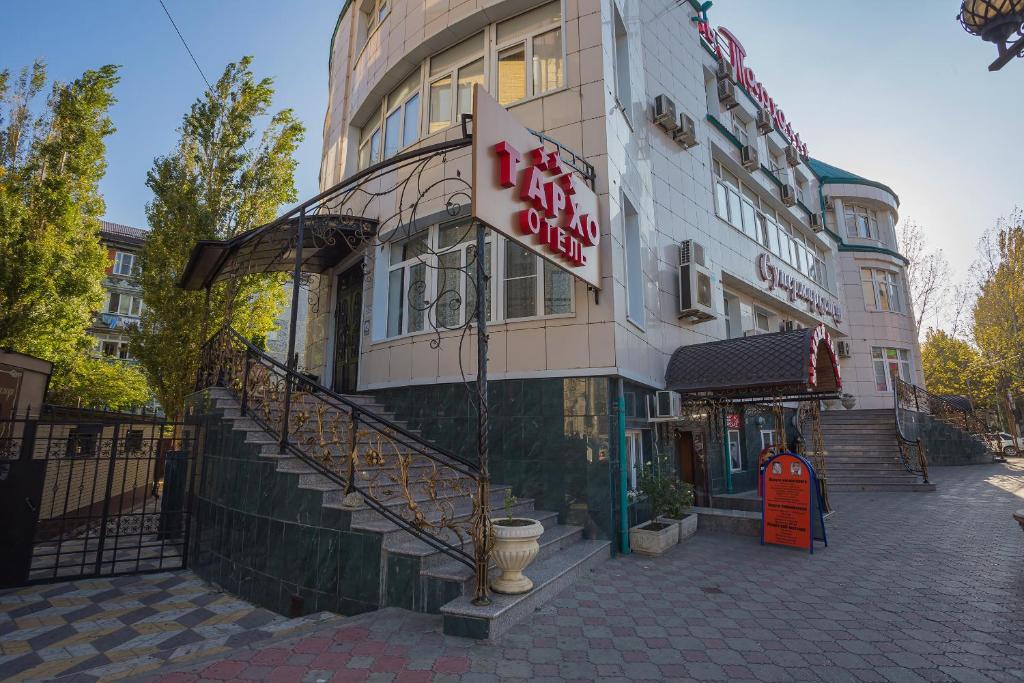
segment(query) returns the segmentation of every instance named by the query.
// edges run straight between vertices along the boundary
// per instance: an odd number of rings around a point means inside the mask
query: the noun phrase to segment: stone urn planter
[[[679,522],[660,521],[655,520],[630,528],[629,533],[630,548],[634,552],[645,555],[652,556],[659,555],[680,541]]]
[[[668,524],[677,524],[679,527],[679,534],[678,541],[681,543],[696,533],[698,524],[698,513],[686,513],[679,519],[675,519],[663,516],[659,517],[657,521]]]
[[[500,575],[492,580],[490,586],[495,592],[507,594],[518,594],[527,592],[533,588],[533,582],[521,572],[534,561],[539,552],[538,538],[544,533],[544,526],[536,520],[522,518],[503,518],[492,521],[493,546],[491,552],[491,556],[501,571]]]
[[[842,406],[847,410],[851,410],[855,407],[856,403],[856,397],[852,395],[848,394],[844,394],[841,399]]]

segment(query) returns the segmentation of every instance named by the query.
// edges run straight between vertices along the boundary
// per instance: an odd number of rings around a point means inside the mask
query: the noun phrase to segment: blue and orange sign
[[[807,459],[788,451],[783,451],[765,460],[761,468],[762,510],[762,544],[768,543],[808,549],[812,553],[816,526],[820,528],[826,547],[827,541],[817,480],[813,467]]]

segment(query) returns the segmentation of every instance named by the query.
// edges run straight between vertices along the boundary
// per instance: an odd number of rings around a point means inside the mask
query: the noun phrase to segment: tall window
[[[428,122],[428,131],[432,133],[446,128],[457,122],[462,113],[472,113],[472,85],[477,84],[484,85],[484,33],[480,34],[460,43],[430,58],[428,97],[429,101]]]
[[[372,122],[363,128],[363,133],[359,147],[358,168],[362,170],[380,161],[381,143],[381,130],[378,119],[375,117]]]
[[[497,49],[497,100],[504,106],[528,97],[538,95],[561,88],[564,83],[561,28],[561,4],[555,1],[498,24],[496,29]]]
[[[747,125],[735,115],[732,116],[732,131],[741,144],[745,146],[750,144],[748,131],[747,129]]]
[[[828,287],[827,273],[824,258],[824,252],[815,246],[812,239],[804,235],[761,199],[752,186],[742,182],[715,160],[713,167],[715,186],[715,207],[716,215],[759,243],[767,250],[792,266],[798,271],[823,287]]]
[[[735,472],[742,471],[743,464],[740,433],[739,430],[728,430],[727,440],[728,442],[728,452],[730,472]]]
[[[890,391],[890,376],[897,376],[907,383],[912,382],[909,351],[905,349],[894,348],[872,347],[872,357],[877,391]]]
[[[129,342],[125,341],[105,340],[101,342],[100,352],[104,357],[115,358],[123,360],[127,360],[131,358],[129,350]]]
[[[107,312],[130,316],[137,316],[141,315],[142,299],[141,297],[115,292],[110,292],[107,304]]]
[[[862,287],[867,310],[894,312],[903,312],[902,300],[898,274],[894,272],[880,269],[861,268]]]
[[[389,158],[417,140],[419,136],[420,104],[420,73],[418,67],[402,85],[388,96],[385,103],[384,138],[383,159]]]
[[[878,220],[877,213],[875,210],[855,205],[844,205],[844,212],[847,235],[853,237],[879,239]]]
[[[645,466],[642,440],[642,432],[639,430],[626,430],[626,449],[629,472],[629,486],[630,490],[638,490],[641,475]]]
[[[390,10],[390,5],[389,0],[364,0],[359,6],[359,20],[358,43],[361,47],[386,18]]]
[[[642,268],[642,262],[640,224],[638,215],[635,208],[623,194],[622,200],[625,258],[627,305],[627,318],[642,328],[645,324],[644,297],[644,278]]]
[[[631,89],[628,38],[625,25],[617,6],[613,3],[614,61],[615,71],[616,99],[628,116],[629,108],[631,101]]]
[[[476,308],[475,271],[476,259],[475,230],[470,223],[453,222],[432,227],[388,247],[384,254],[388,260],[386,337],[393,337],[427,331],[434,328],[455,328],[473,318]],[[492,284],[486,294],[487,320],[509,320],[571,314],[573,310],[573,279],[569,273],[509,240],[488,233],[483,266]],[[499,257],[497,273],[492,267],[492,255]]]
[[[135,275],[135,268],[136,256],[131,253],[116,251],[112,272],[117,275],[124,276],[130,276]]]

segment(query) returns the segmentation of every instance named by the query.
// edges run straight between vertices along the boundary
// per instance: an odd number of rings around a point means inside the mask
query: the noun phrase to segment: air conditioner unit
[[[837,353],[839,357],[843,358],[847,358],[851,357],[851,349],[850,342],[842,340],[837,340],[836,344],[837,348]]]
[[[735,81],[734,71],[732,66],[726,59],[719,59],[716,68],[716,78],[720,81],[724,80]]]
[[[654,104],[654,122],[666,132],[671,133],[678,128],[675,103],[667,96],[663,94],[655,97]]]
[[[824,231],[824,223],[821,215],[817,213],[811,213],[809,220],[810,226],[815,233],[819,233]]]
[[[675,142],[685,149],[688,149],[698,144],[694,120],[683,112],[679,116],[679,125],[672,135]]]
[[[694,263],[701,267],[706,267],[704,248],[700,243],[693,240],[685,240],[679,244],[679,265],[682,266]]]
[[[775,130],[775,123],[770,111],[766,109],[759,109],[756,119],[756,126],[759,134],[766,135]]]
[[[740,155],[741,165],[746,169],[752,171],[759,168],[759,161],[756,147],[752,145],[744,145],[740,151]]]
[[[739,105],[736,96],[736,85],[730,80],[726,79],[718,80],[717,88],[718,98],[721,104],[727,111]]]
[[[794,167],[800,164],[801,160],[799,152],[794,145],[788,145],[785,150],[785,155],[787,163],[790,167]]]
[[[679,317],[695,322],[704,322],[715,318],[713,306],[712,283],[711,275],[705,265],[703,245],[691,240],[686,240],[680,246],[679,285]]]
[[[793,206],[797,203],[796,188],[791,184],[783,184],[780,189],[780,196],[783,203],[787,206]]]
[[[826,210],[835,210],[835,205],[834,198],[830,196],[825,196],[825,206]]]
[[[660,390],[655,392],[655,419],[676,419],[682,417],[682,403],[680,394],[678,392],[666,390]]]

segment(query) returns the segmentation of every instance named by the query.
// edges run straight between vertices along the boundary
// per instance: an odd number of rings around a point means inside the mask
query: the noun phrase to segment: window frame
[[[132,277],[136,275],[136,262],[137,258],[135,253],[117,250],[115,252],[114,263],[111,272],[112,274],[124,277]],[[124,264],[127,259],[128,265],[127,272],[122,272],[124,269]]]
[[[425,65],[424,78],[421,78],[421,87],[425,93],[425,97],[421,102],[423,122],[421,128],[427,136],[439,133],[459,124],[459,72],[478,61],[482,61],[482,85],[487,88],[491,52],[488,32],[492,27],[487,28],[462,41],[446,47],[424,60]],[[446,124],[433,130],[430,109],[430,95],[433,84],[450,77],[450,117],[447,122],[439,121]],[[466,57],[434,75],[431,74],[431,62],[439,56],[463,43],[480,39],[481,51],[474,51],[470,57]]]
[[[556,1],[541,5],[499,22],[493,25],[494,37],[492,77],[488,81],[493,85],[494,97],[504,107],[509,107],[560,91],[567,87],[566,69],[567,61],[565,34],[565,16],[562,0]],[[557,86],[542,92],[537,91],[534,62],[535,54],[535,43],[537,39],[555,31],[559,33],[561,72],[561,79]],[[523,46],[524,56],[524,96],[504,103],[499,100],[500,78],[499,70],[501,53],[506,52],[518,46]],[[502,41],[498,41],[498,30],[500,25],[512,21],[525,14],[538,10],[548,5],[557,5],[559,17],[558,26],[532,30]]]
[[[744,472],[741,429],[728,429],[727,432],[726,442],[728,451],[727,455],[730,474]],[[734,462],[734,454],[738,459],[738,467]],[[735,453],[733,447],[733,438],[735,435]]]
[[[843,205],[844,224],[847,236],[860,239],[869,239],[877,241],[881,240],[879,228],[878,210],[866,206],[852,203]],[[860,234],[860,219],[863,219],[863,224],[866,228],[868,235]]]
[[[613,95],[620,111],[628,124],[632,127],[632,117],[629,109],[632,101],[632,90],[630,82],[630,76],[631,66],[629,54],[629,34],[623,17],[616,3],[612,1],[612,24],[613,70],[614,84]]]
[[[626,290],[626,319],[641,330],[646,330],[646,296],[643,266],[643,252],[642,227],[639,213],[624,192],[620,194],[623,237],[623,250],[624,282]],[[639,310],[634,309],[639,305]]]
[[[639,490],[640,477],[646,464],[644,455],[643,442],[643,430],[637,429],[626,429],[625,434],[628,475],[630,480],[629,490],[635,491]]]
[[[897,347],[883,347],[873,346],[870,351],[875,378],[876,392],[888,392],[892,390],[891,374],[898,374],[902,380],[908,383],[913,383],[913,372],[910,353],[909,349]],[[883,375],[885,382],[885,388],[881,387]],[[890,352],[894,353],[896,358],[890,358]],[[895,363],[896,373],[891,372]]]
[[[870,311],[902,314],[906,313],[903,306],[902,283],[898,272],[876,267],[862,266],[860,272],[862,290],[865,300],[865,308]],[[868,300],[868,290],[869,284],[872,297]],[[883,299],[887,302],[887,306],[883,307]]]
[[[418,264],[425,264],[425,278],[424,301],[433,301],[438,295],[439,257],[454,251],[461,251],[460,264],[466,263],[468,249],[475,248],[475,237],[447,247],[439,247],[439,236],[441,228],[461,221],[449,221],[432,225],[404,239],[411,239],[426,231],[428,248],[426,254],[413,256],[392,265],[390,251],[398,242],[389,242],[378,251],[378,258],[385,259],[384,279],[387,285],[383,293],[385,297],[383,335],[377,342],[393,341],[404,337],[453,330],[464,324],[469,314],[466,304],[468,300],[468,278],[462,275],[458,293],[462,301],[458,323],[451,326],[441,326],[436,319],[436,305],[425,311],[422,329],[409,330],[407,295],[410,285],[410,268]],[[536,280],[535,314],[512,318],[506,315],[505,277],[506,269],[506,244],[519,244],[489,230],[486,237],[486,246],[490,260],[488,295],[490,301],[488,323],[510,323],[576,317],[576,282],[572,273],[562,270],[569,279],[569,308],[567,312],[547,313],[544,291],[546,268],[558,268],[539,255],[531,252],[537,263]],[[398,333],[390,333],[391,273],[401,268],[404,272],[402,278],[402,318]]]

